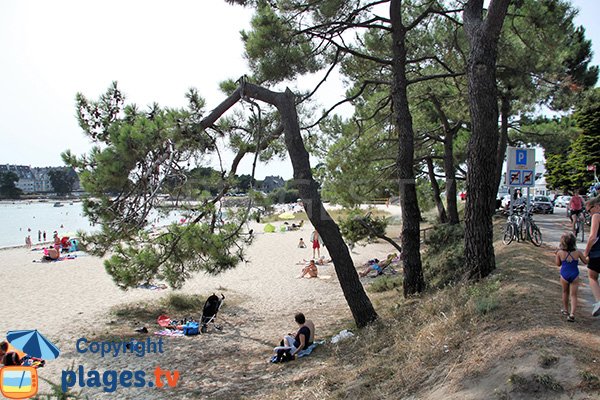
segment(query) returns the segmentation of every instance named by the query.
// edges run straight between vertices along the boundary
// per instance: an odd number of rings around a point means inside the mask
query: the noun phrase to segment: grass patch
[[[583,370],[585,371],[580,371],[580,373],[579,374],[582,380],[581,385],[584,389],[589,390],[599,390],[600,388],[600,379],[596,375],[591,372],[587,370]]]
[[[481,315],[488,314],[499,307],[499,301],[498,292],[500,288],[500,281],[496,279],[490,279],[468,287],[467,290],[470,296],[476,312]]]
[[[555,365],[559,360],[559,357],[558,357],[545,352],[540,355],[539,359],[539,363],[541,367],[546,369],[551,367]]]
[[[535,373],[533,376],[534,381],[544,388],[551,391],[558,392],[563,391],[563,386],[552,376],[548,374],[544,374],[540,375]]]
[[[508,381],[512,386],[518,389],[523,389],[527,387],[528,382],[527,378],[524,377],[518,374],[513,373],[509,376]]]
[[[374,280],[368,287],[367,285],[367,291],[375,293],[383,292],[395,289],[395,288],[402,287],[403,283],[403,279],[402,275],[389,276],[387,275],[381,275]]]
[[[460,225],[439,224],[428,230],[425,242],[426,246],[426,250],[423,256],[423,264],[424,276],[430,288],[436,289],[440,289],[463,280],[465,275],[464,244],[464,228]]]
[[[43,393],[39,393],[32,399],[37,400],[77,400],[82,399],[80,392],[73,392],[70,387],[65,391],[62,390],[62,383],[57,383],[45,378],[41,377],[39,378],[46,382],[50,385],[50,392]],[[75,372],[74,362],[66,371]]]

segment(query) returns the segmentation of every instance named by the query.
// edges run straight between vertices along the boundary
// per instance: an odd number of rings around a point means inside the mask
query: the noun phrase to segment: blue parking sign
[[[525,149],[517,149],[515,153],[516,157],[516,165],[527,165],[527,150]]]

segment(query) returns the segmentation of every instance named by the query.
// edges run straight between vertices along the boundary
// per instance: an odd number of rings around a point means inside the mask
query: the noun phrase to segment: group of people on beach
[[[564,233],[561,237],[559,249],[556,253],[555,260],[557,266],[560,266],[560,280],[562,288],[562,307],[561,312],[569,322],[575,322],[575,313],[577,306],[577,293],[579,282],[579,270],[578,266],[579,262],[587,265],[589,280],[589,285],[595,299],[595,303],[591,314],[595,317],[600,315],[600,285],[598,281],[600,270],[600,195],[588,200],[585,206],[587,211],[591,216],[591,225],[590,232],[586,246],[584,251],[578,250],[577,248],[575,235],[571,232]]]

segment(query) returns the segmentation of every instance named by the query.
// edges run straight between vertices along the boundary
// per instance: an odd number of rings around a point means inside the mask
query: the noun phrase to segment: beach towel
[[[137,288],[143,289],[156,290],[160,290],[167,289],[167,285],[165,284],[160,284],[156,285],[152,284],[141,284],[143,285],[138,285]]]
[[[181,337],[185,336],[183,330],[177,330],[165,329],[163,330],[154,332],[155,335],[163,336],[176,337]]]
[[[317,341],[307,348],[297,353],[297,357],[299,358],[307,356],[309,356],[312,352],[317,346],[318,345],[323,344],[326,342],[324,341]]]

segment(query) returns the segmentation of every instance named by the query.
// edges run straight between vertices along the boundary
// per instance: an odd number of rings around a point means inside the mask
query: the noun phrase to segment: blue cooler
[[[199,326],[198,322],[187,322],[183,327],[183,331],[184,335],[195,335],[199,334]]]

